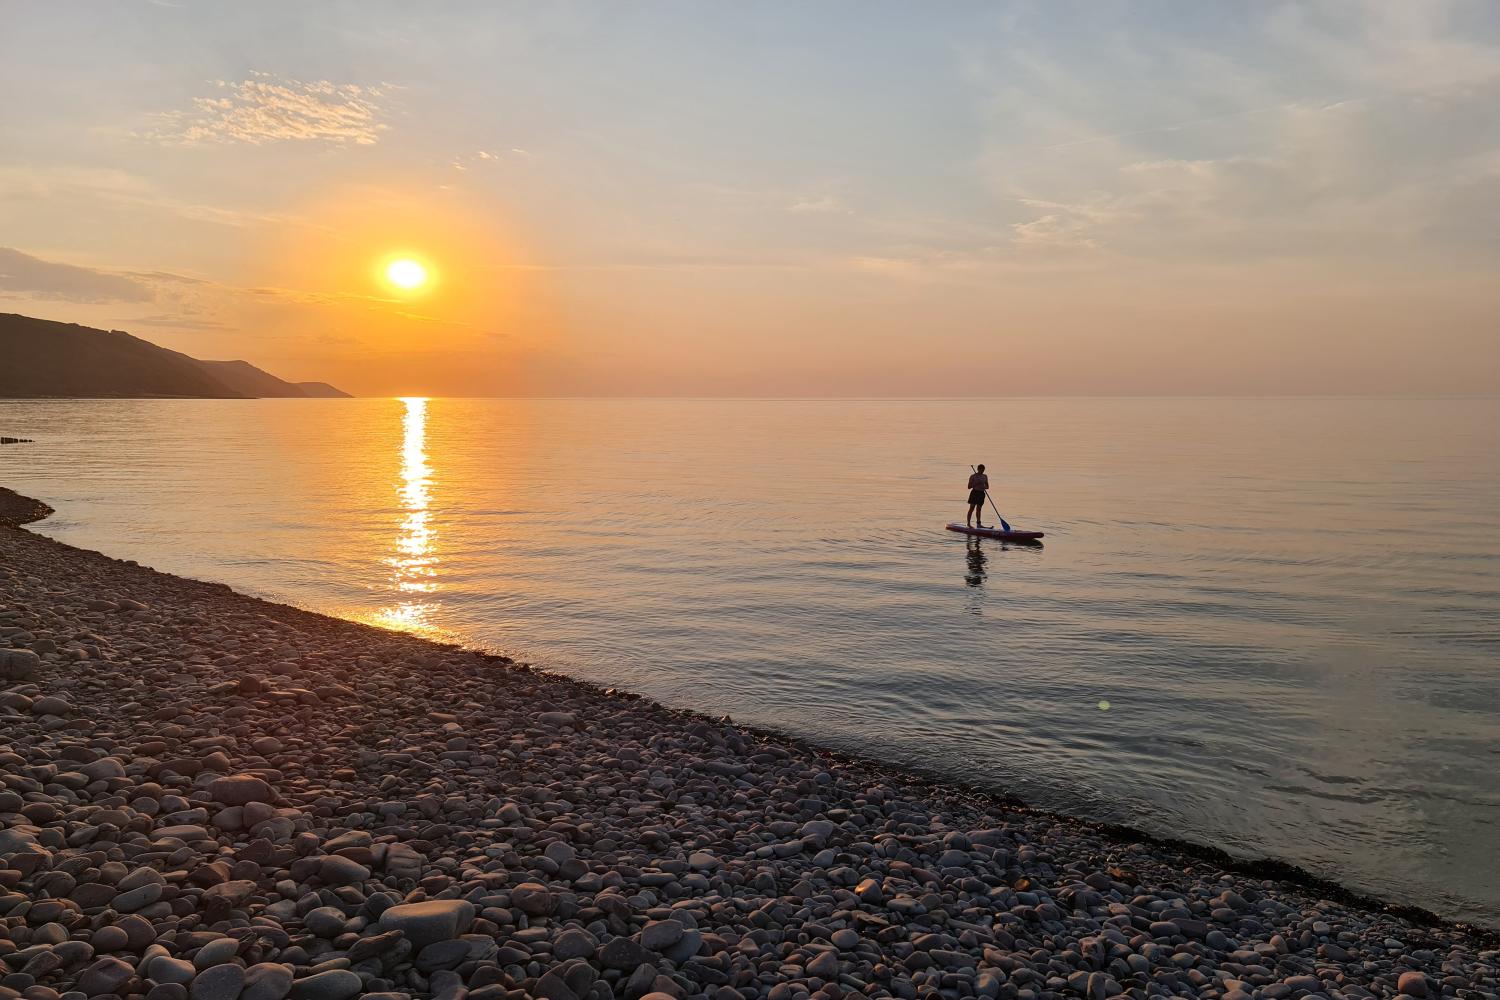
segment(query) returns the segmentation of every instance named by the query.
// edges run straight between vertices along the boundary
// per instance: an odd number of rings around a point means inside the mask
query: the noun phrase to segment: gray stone
[[[258,776],[247,774],[235,774],[214,779],[210,784],[208,790],[214,801],[227,805],[237,805],[242,806],[252,802],[274,803],[274,792],[266,781]]]
[[[337,886],[361,883],[369,880],[371,873],[368,868],[350,859],[336,855],[323,857],[319,870],[319,877],[325,884]]]
[[[94,932],[91,938],[91,942],[98,951],[103,952],[119,951],[125,949],[129,941],[128,935],[124,929],[113,925],[107,925]]]
[[[578,1000],[578,996],[557,969],[549,971],[539,979],[533,992],[533,996],[539,1000]]]
[[[200,947],[191,959],[195,968],[201,970],[231,961],[237,956],[240,944],[237,939],[228,937],[220,937],[208,942]]]
[[[245,973],[245,985],[239,1000],[282,1000],[290,991],[293,981],[293,970],[287,965],[269,963],[260,963],[249,967]]]
[[[649,922],[640,933],[640,945],[653,951],[661,951],[682,939],[686,930],[683,924],[674,919]]]
[[[205,891],[202,898],[207,903],[217,902],[231,908],[240,908],[254,895],[256,888],[255,882],[248,880],[232,880],[211,887]]]
[[[34,700],[31,706],[31,712],[35,715],[46,715],[63,716],[69,714],[72,710],[72,706],[64,699],[54,696],[45,696]]]
[[[633,970],[641,965],[654,960],[657,956],[638,943],[626,937],[616,937],[605,944],[598,952],[598,962],[606,968],[621,970]]]
[[[185,984],[191,982],[197,971],[190,961],[173,958],[168,955],[159,955],[146,962],[145,973],[148,978],[156,982],[178,983]]]
[[[546,916],[555,912],[557,905],[556,897],[545,887],[536,882],[527,882],[517,886],[511,890],[511,901],[514,906],[530,916]]]
[[[598,939],[586,930],[578,928],[569,928],[557,936],[553,942],[553,954],[556,959],[565,961],[576,958],[591,958],[598,948]]]
[[[197,975],[192,982],[190,988],[190,1000],[236,1000],[245,983],[246,975],[244,967],[234,964],[220,964],[207,969]]]
[[[131,951],[140,951],[155,942],[156,932],[151,922],[138,914],[128,914],[117,919],[114,926],[125,932],[127,937],[126,948]],[[118,896],[115,902],[118,903]]]
[[[431,900],[390,907],[381,914],[379,922],[381,930],[400,930],[418,951],[435,942],[455,938],[467,931],[475,915],[474,905],[465,900]]]
[[[805,968],[808,975],[817,977],[826,980],[834,980],[838,975],[841,967],[837,951],[828,950],[821,952],[806,964]]]
[[[360,993],[362,986],[359,976],[348,970],[336,969],[323,972],[294,982],[290,991],[291,1000],[349,1000]]]
[[[303,916],[303,926],[311,933],[319,937],[330,939],[342,934],[347,924],[347,919],[341,909],[330,906],[316,907]]]
[[[134,967],[121,959],[113,957],[103,957],[84,970],[77,980],[77,989],[87,997],[102,996],[112,994],[123,994],[123,987],[135,974]]]
[[[437,970],[454,968],[469,956],[469,943],[463,940],[453,939],[434,942],[421,949],[415,963],[418,970],[424,972],[432,972]]]
[[[36,675],[41,665],[41,659],[36,653],[29,650],[9,649],[0,649],[0,681],[15,683],[32,680]]]

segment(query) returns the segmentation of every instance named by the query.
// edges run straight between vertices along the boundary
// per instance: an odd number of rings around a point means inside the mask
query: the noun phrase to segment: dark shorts
[[[971,505],[982,505],[985,500],[985,491],[981,489],[974,489],[969,492],[968,503]]]

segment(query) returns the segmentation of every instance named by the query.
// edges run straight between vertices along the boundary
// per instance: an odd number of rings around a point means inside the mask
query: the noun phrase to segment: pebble
[[[379,922],[382,929],[400,931],[415,949],[421,949],[433,943],[455,938],[467,931],[475,916],[475,909],[472,903],[464,900],[433,900],[393,906],[381,913]]]
[[[268,783],[258,776],[247,774],[232,774],[215,779],[208,785],[208,791],[213,801],[232,806],[243,806],[251,802],[268,803],[273,801],[273,793]]]
[[[119,994],[122,988],[134,975],[134,968],[129,964],[116,957],[104,957],[86,968],[76,979],[76,989],[85,996],[90,997]]]
[[[660,951],[680,941],[687,930],[678,920],[668,919],[647,923],[640,935],[640,942],[643,947],[655,951]]]
[[[239,965],[229,964],[220,964],[207,969],[199,974],[193,979],[189,991],[190,1000],[236,1000],[245,984],[245,969]]]
[[[598,938],[583,928],[570,928],[561,932],[553,941],[552,951],[555,958],[564,961],[576,958],[588,958],[593,956],[598,946]]]
[[[289,994],[292,1000],[349,1000],[361,992],[362,984],[358,976],[347,970],[335,969],[319,973],[293,982]]]
[[[1414,997],[1427,997],[1429,993],[1426,977],[1422,973],[1415,971],[1408,971],[1401,974],[1397,983],[1397,988],[1399,993]]]
[[[370,869],[342,856],[333,855],[323,858],[319,870],[319,876],[325,884],[337,886],[358,884],[368,881],[372,875]]]
[[[286,965],[274,963],[259,963],[248,967],[245,972],[245,984],[239,1000],[283,1000],[291,990],[293,979],[293,969]]]

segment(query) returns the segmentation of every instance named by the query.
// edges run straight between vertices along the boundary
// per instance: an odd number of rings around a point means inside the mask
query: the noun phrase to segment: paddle
[[[999,512],[992,498],[986,489],[985,495],[1002,527],[1007,532],[1012,530],[1011,527]],[[971,465],[971,471],[977,472],[976,466]]]

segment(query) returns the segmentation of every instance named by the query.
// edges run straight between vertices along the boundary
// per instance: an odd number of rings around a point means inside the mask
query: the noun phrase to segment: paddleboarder
[[[987,527],[982,524],[982,508],[985,502],[989,481],[983,464],[979,464],[968,480],[969,495],[968,500],[968,511],[966,515],[966,526]]]

